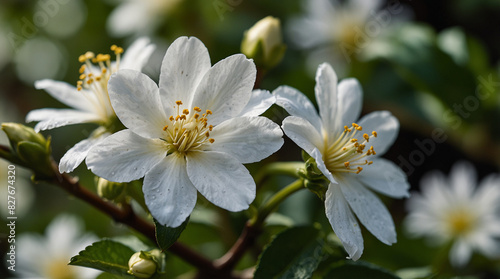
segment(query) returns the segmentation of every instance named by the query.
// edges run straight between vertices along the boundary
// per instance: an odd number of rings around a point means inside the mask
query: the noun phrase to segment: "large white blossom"
[[[179,226],[191,213],[196,203],[197,191],[215,205],[230,211],[246,210],[255,197],[255,183],[248,171],[242,164],[260,161],[278,150],[283,142],[282,133],[278,125],[266,118],[258,116],[274,103],[274,97],[267,91],[252,91],[256,75],[255,65],[242,54],[236,54],[220,61],[212,66],[207,49],[197,38],[182,37],[174,41],[165,54],[161,69],[159,86],[144,74],[136,71],[124,70],[111,77],[109,84],[110,99],[118,117],[128,129],[113,134],[91,150],[87,158],[87,164],[94,173],[111,181],[126,182],[144,177],[143,191],[146,203],[152,214],[161,224],[173,227]]]
[[[101,125],[86,139],[81,141],[67,151],[60,161],[59,168],[60,172],[71,172],[84,160],[88,152],[93,145],[101,141],[120,126],[114,111],[109,100],[108,91],[108,80],[111,75],[121,69],[141,70],[149,58],[154,49],[147,38],[137,39],[124,54],[121,47],[111,46],[116,55],[116,62],[111,62],[110,55],[98,54],[97,56],[91,52],[87,52],[79,57],[79,61],[83,64],[79,71],[81,75],[76,87],[64,82],[46,79],[35,82],[35,87],[46,91],[54,98],[72,109],[55,109],[51,108],[37,109],[29,112],[26,118],[26,122],[41,121],[33,128],[38,132],[73,124],[88,123],[95,123]]]
[[[314,106],[305,95],[293,88],[286,86],[279,87],[273,93],[277,98],[277,103],[292,115],[284,119],[282,127],[286,135],[317,161],[317,166],[329,181],[325,200],[326,214],[335,232],[342,242],[350,257],[355,260],[359,259],[363,250],[363,240],[358,220],[375,236],[384,243],[389,245],[396,242],[396,234],[391,215],[380,200],[371,190],[393,197],[408,197],[408,185],[405,174],[393,163],[378,156],[385,153],[395,140],[399,129],[399,121],[387,111],[379,111],[368,114],[355,123],[359,117],[362,105],[362,89],[356,79],[344,79],[337,86],[337,77],[330,65],[325,63],[317,68],[315,94],[319,109],[319,116]]]
[[[87,246],[98,240],[97,237],[89,233],[85,233],[81,220],[71,215],[62,214],[58,216],[49,224],[45,230],[45,235],[41,235],[33,233],[23,233],[16,239],[17,257],[16,263],[18,265],[15,272],[23,278],[39,278],[62,279],[85,279],[94,278],[100,273],[98,270],[87,268],[68,265],[71,258],[76,255]]]
[[[465,162],[459,162],[454,165],[448,179],[440,172],[436,171],[428,174],[421,179],[421,193],[414,193],[407,203],[409,214],[405,222],[408,232],[414,236],[426,236],[437,244],[452,243],[449,259],[453,266],[462,266],[467,264],[474,250],[479,252],[489,257],[500,257],[500,217],[499,213],[500,205],[500,175],[492,174],[483,179],[478,187],[476,173],[473,166]]]

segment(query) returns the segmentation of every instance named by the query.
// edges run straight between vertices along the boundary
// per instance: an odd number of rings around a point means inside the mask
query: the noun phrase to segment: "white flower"
[[[94,173],[111,181],[126,182],[144,177],[143,191],[146,203],[152,214],[161,224],[173,227],[179,226],[192,211],[195,205],[198,191],[211,202],[218,206],[231,211],[245,210],[255,197],[255,184],[248,171],[242,164],[260,161],[278,150],[283,142],[282,133],[278,125],[266,118],[257,116],[266,110],[274,101],[273,95],[263,91],[252,91],[256,75],[255,64],[241,54],[233,55],[211,66],[209,54],[203,43],[196,38],[180,37],[168,49],[162,64],[159,87],[147,76],[136,71],[121,71],[111,78],[109,84],[110,98],[117,115],[127,129],[112,135],[91,150],[87,158],[87,164]]]
[[[101,126],[87,139],[81,141],[67,151],[60,161],[59,168],[60,172],[71,172],[84,160],[90,148],[116,130],[119,125],[114,111],[109,100],[107,85],[110,76],[119,70],[126,69],[141,70],[147,61],[154,49],[147,38],[142,38],[137,40],[130,46],[128,51],[121,57],[123,49],[113,45],[111,49],[116,53],[116,62],[111,62],[110,55],[99,54],[95,56],[92,52],[88,52],[78,58],[83,65],[80,69],[81,75],[76,87],[61,81],[47,80],[42,80],[35,82],[35,88],[46,90],[53,98],[73,108],[71,109],[53,109],[49,108],[33,110],[26,117],[26,122],[41,121],[34,127],[35,131],[47,130],[72,124],[89,123],[96,123]]]
[[[384,1],[380,0],[348,0],[341,4],[339,0],[308,0],[304,2],[306,14],[300,17],[292,19],[288,26],[289,36],[293,43],[300,48],[311,50],[307,62],[313,70],[320,62],[327,61],[336,66],[337,72],[343,73],[351,59],[365,48],[373,40],[395,22],[395,17],[401,18],[403,7],[399,2],[397,7],[393,4],[381,14],[380,8]]]
[[[16,242],[16,246],[18,255],[16,272],[24,278],[71,279],[85,279],[94,278],[100,273],[98,270],[87,268],[67,265],[71,258],[76,255],[87,246],[98,240],[97,237],[89,233],[83,233],[83,226],[80,220],[73,216],[69,215],[60,215],[51,222],[46,229],[44,236],[32,233],[27,233],[20,235]]]
[[[150,34],[182,0],[122,0],[120,5],[111,13],[107,21],[107,28],[110,33],[115,36],[122,36],[142,34]]]
[[[357,79],[344,79],[337,86],[337,77],[330,65],[325,63],[319,66],[317,71],[315,93],[319,109],[319,115],[307,97],[297,90],[287,86],[278,87],[273,93],[277,98],[276,103],[286,109],[292,115],[284,119],[282,127],[286,135],[317,161],[317,166],[329,181],[325,202],[326,214],[334,230],[352,259],[358,260],[363,250],[363,240],[357,219],[375,236],[384,243],[389,245],[396,242],[396,235],[392,218],[383,204],[371,190],[393,197],[408,197],[406,175],[393,163],[377,156],[384,154],[394,141],[399,129],[399,122],[388,111],[379,111],[368,114],[355,123],[359,116],[362,104],[362,91]]]
[[[500,243],[498,239],[500,235],[500,217],[499,213],[500,203],[500,178],[499,174],[486,176],[476,189],[477,178],[474,167],[468,163],[461,162],[454,165],[448,179],[440,172],[432,172],[423,177],[421,181],[421,194],[414,193],[408,201],[407,206],[410,212],[405,222],[408,232],[415,236],[427,236],[438,244],[453,243],[449,255],[450,262],[455,266],[464,266],[469,260],[474,249],[490,258],[500,256]]]

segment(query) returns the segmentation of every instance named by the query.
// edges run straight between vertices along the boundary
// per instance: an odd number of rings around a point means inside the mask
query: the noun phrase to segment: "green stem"
[[[302,189],[305,189],[303,179],[298,179],[282,189],[268,200],[267,203],[258,210],[257,216],[250,221],[250,225],[254,227],[258,227],[262,225],[267,217],[276,209],[278,205],[282,202],[288,197],[294,193]]]
[[[299,178],[297,169],[304,168],[304,162],[300,162],[277,162],[268,164],[263,167],[254,177],[254,179],[257,185],[260,185],[264,179],[270,175],[286,175]]]

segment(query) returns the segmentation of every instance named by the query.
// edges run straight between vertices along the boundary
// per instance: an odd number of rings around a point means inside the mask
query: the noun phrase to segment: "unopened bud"
[[[34,131],[32,128],[16,123],[2,123],[2,130],[6,133],[11,145],[12,149],[10,154],[3,150],[1,155],[11,161],[22,165],[33,170],[35,174],[35,179],[41,179],[51,177],[54,175],[50,159],[51,152],[50,143],[50,139],[45,139],[43,135]]]
[[[31,128],[18,123],[2,123],[2,130],[6,133],[8,137],[12,147],[17,146],[19,142],[26,141],[31,142],[42,146],[46,146],[47,140],[39,133],[37,133]]]
[[[153,257],[146,252],[140,251],[132,255],[128,263],[129,268],[128,273],[138,278],[149,278],[156,273],[157,267],[156,262]]]
[[[282,41],[282,34],[280,20],[271,16],[269,16],[258,21],[255,25],[245,32],[241,46],[241,50],[248,58],[252,58],[258,66],[267,69],[273,68],[275,66],[281,61],[284,55],[286,48]]]
[[[106,199],[111,201],[115,201],[119,202],[119,200],[124,192],[125,192],[126,187],[126,183],[121,183],[109,181],[103,178],[98,178],[97,183],[97,192],[99,196]]]

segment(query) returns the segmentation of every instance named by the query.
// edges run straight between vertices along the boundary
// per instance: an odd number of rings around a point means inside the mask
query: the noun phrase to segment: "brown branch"
[[[75,179],[66,174],[60,174],[56,163],[52,161],[54,176],[47,181],[58,186],[70,194],[86,202],[107,215],[117,222],[124,224],[142,234],[156,244],[156,234],[154,225],[141,218],[135,214],[131,207],[120,208],[113,204],[104,200],[97,195],[86,188],[81,186],[79,182]],[[210,274],[217,274],[217,269],[211,261],[183,244],[176,242],[167,250],[176,255],[185,261],[196,267],[202,272]]]
[[[216,268],[224,272],[230,272],[235,266],[243,256],[248,249],[254,244],[255,240],[261,231],[260,227],[251,224],[248,221],[245,226],[241,235],[227,253],[220,258],[214,261]]]

